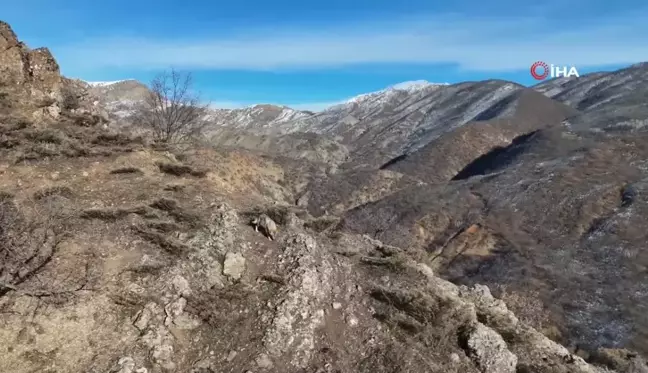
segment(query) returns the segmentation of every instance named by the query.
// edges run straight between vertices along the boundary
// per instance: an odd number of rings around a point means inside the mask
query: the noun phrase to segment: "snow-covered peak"
[[[345,103],[357,103],[362,102],[368,99],[373,99],[379,97],[386,98],[404,91],[410,93],[414,93],[428,88],[446,86],[450,83],[432,83],[425,80],[416,80],[414,81],[408,81],[395,84],[388,87],[382,90],[358,95],[347,100]],[[339,107],[342,105],[337,105],[334,107]]]
[[[86,81],[87,84],[94,87],[103,87],[108,86],[119,83],[131,80],[133,79],[124,79],[126,80],[108,81],[102,81],[92,82]]]
[[[395,84],[389,87],[391,89],[397,90],[414,91],[434,86],[449,85],[449,83],[432,83],[425,80],[417,80],[413,81],[408,81]]]

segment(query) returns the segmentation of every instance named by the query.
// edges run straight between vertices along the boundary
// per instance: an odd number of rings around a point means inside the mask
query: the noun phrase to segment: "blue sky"
[[[153,1],[21,0],[2,5],[2,19],[10,23],[21,39],[31,47],[47,46],[52,50],[66,76],[93,81],[107,81],[132,78],[148,82],[156,72],[171,66],[194,73],[198,89],[216,106],[235,107],[258,103],[274,103],[309,109],[315,109],[403,81],[424,79],[433,82],[456,82],[494,78],[512,80],[527,85],[536,82],[530,77],[529,67],[534,61],[576,66],[580,74],[598,70],[612,70],[648,59],[648,4],[643,0],[549,0],[541,2],[513,0],[460,0],[444,1],[422,0],[335,0],[317,1],[283,0],[176,1],[160,0]]]

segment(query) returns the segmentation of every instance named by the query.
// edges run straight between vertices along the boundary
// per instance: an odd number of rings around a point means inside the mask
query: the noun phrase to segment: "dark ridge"
[[[383,170],[394,164],[395,164],[407,158],[408,154],[402,154],[390,160],[381,166],[379,167],[381,168],[378,169]]]
[[[537,130],[514,138],[511,144],[505,147],[497,146],[487,153],[484,154],[474,160],[466,166],[451,179],[452,181],[463,180],[475,176],[482,175],[502,169],[510,164],[524,151],[524,147],[521,146],[530,140],[538,131]]]

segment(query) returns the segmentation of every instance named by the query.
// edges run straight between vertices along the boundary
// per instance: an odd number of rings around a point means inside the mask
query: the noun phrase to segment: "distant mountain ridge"
[[[648,125],[645,119],[648,115],[648,108],[646,104],[648,96],[648,63],[644,62],[632,65],[626,68],[610,72],[598,72],[582,76],[578,78],[559,78],[540,83],[532,88],[551,98],[564,103],[580,111],[580,115],[569,120],[569,125],[577,130],[613,131],[626,130],[640,130]]]
[[[646,92],[637,82],[645,80],[646,68],[639,64],[615,72],[587,74],[577,79],[571,78],[552,79],[532,87],[526,87],[510,81],[494,80],[453,84],[433,83],[423,80],[398,83],[377,91],[361,94],[318,112],[298,110],[283,105],[259,104],[237,109],[214,109],[209,112],[210,125],[206,133],[217,145],[221,139],[228,138],[227,143],[232,144],[232,130],[241,131],[237,136],[281,136],[302,131],[328,137],[349,150],[349,158],[353,166],[365,165],[377,168],[396,158],[411,154],[450,133],[469,124],[515,117],[520,97],[525,97],[526,107],[530,108],[537,104],[543,106],[549,112],[562,112],[554,119],[582,128],[623,125],[641,127],[645,106],[637,105]],[[146,92],[146,87],[137,81],[127,80],[114,82],[92,82],[88,84],[110,110],[120,116],[128,116],[134,103]],[[499,146],[524,133],[516,129],[493,137],[493,142],[485,142],[479,147]],[[537,123],[535,117],[545,117],[537,113],[528,118],[517,118],[522,127],[531,130],[555,123]],[[615,100],[628,104],[625,110],[612,105],[601,105]],[[246,144],[255,142],[236,139],[236,143]],[[545,95],[550,101],[540,99]],[[570,113],[566,106],[574,109]]]

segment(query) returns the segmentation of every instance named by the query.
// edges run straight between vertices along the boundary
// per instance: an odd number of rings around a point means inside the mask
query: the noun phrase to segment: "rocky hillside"
[[[646,321],[642,312],[648,305],[642,279],[648,260],[643,254],[645,211],[643,185],[648,177],[646,165],[648,140],[640,127],[622,128],[602,133],[571,125],[599,113],[609,116],[631,107],[636,118],[642,118],[643,103],[637,106],[633,92],[641,92],[647,82],[627,80],[633,89],[625,89],[614,81],[615,76],[641,76],[644,63],[611,74],[605,84],[624,94],[589,107],[574,106],[571,110],[549,110],[561,106],[530,93],[530,105],[521,105],[511,119],[473,123],[433,142],[418,151],[393,160],[382,168],[420,180],[421,185],[397,185],[386,195],[344,212],[336,229],[368,234],[389,244],[401,247],[417,247],[429,254],[433,261],[432,267],[447,278],[467,284],[486,283],[500,296],[519,300],[518,314],[522,316],[530,303],[540,300],[547,318],[537,322],[553,330],[555,339],[590,351],[597,346],[628,346],[646,353]],[[548,123],[539,127],[529,126],[529,112]],[[598,79],[602,74],[583,77],[585,82]],[[597,96],[578,100],[593,102]],[[321,191],[321,186],[313,184],[311,189]],[[560,125],[560,118],[570,118]]]
[[[541,94],[530,89],[519,89],[496,104],[491,109],[474,120],[452,131],[448,131],[412,153],[404,153],[386,163],[382,168],[402,172],[429,182],[438,182],[473,176],[475,172],[466,171],[468,167],[473,167],[480,158],[498,147],[505,147],[520,141],[541,129],[559,125],[566,119],[576,114],[576,110],[545,97]]]
[[[229,127],[223,127],[207,131],[208,141],[221,147],[246,149],[263,154],[271,154],[294,159],[302,159],[331,166],[335,166],[347,161],[349,156],[347,148],[343,145],[327,137],[313,133],[298,132],[281,135],[269,135],[261,134],[251,130],[240,130]]]
[[[612,131],[644,130],[647,124],[648,110],[646,103],[646,97],[648,97],[648,63],[639,63],[628,68],[608,73],[599,73],[589,74],[577,79],[563,78],[555,79],[535,85],[535,89],[554,99],[567,104],[582,112],[582,114],[569,120],[574,129],[588,129]]]
[[[299,120],[310,117],[313,113],[302,111],[298,111],[287,107],[267,104],[261,104],[239,109],[215,109],[210,112],[210,118],[213,127],[217,128],[221,126],[229,127],[251,131],[261,134],[269,135],[272,134],[280,134],[293,132],[292,123]]]
[[[115,82],[83,82],[90,93],[99,98],[99,101],[110,113],[119,118],[124,118],[129,116],[132,112],[134,106],[145,98],[149,91],[147,86],[135,80],[124,80]]]
[[[644,197],[648,143],[643,133],[576,132],[560,123],[583,114],[576,109],[509,82],[492,81],[447,85],[418,84],[394,87],[319,113],[298,114],[290,120],[309,126],[309,133],[250,134],[251,125],[220,127],[213,135],[226,147],[198,142],[189,148],[153,145],[145,138],[116,131],[115,118],[99,115],[118,88],[66,79],[50,68],[47,80],[30,73],[0,89],[0,372],[113,373],[320,372],[557,373],[646,372],[647,349],[645,225],[648,214]],[[30,52],[3,22],[0,55],[3,83],[30,63]],[[254,113],[278,126],[282,111],[267,107],[267,115]],[[51,95],[46,107],[26,93],[36,89]],[[356,133],[334,117],[353,119],[367,134]],[[371,151],[369,144],[385,144],[386,150]],[[264,217],[264,225],[253,227],[253,218]],[[125,92],[138,85],[122,82]],[[271,225],[275,240],[264,236]]]

